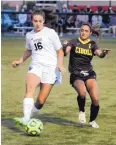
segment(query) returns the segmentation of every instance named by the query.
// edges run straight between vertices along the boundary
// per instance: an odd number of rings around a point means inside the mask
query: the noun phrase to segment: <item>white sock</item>
[[[28,121],[29,120],[30,120],[32,113],[32,109],[34,106],[34,102],[33,98],[24,98],[23,103],[23,107],[24,119]]]
[[[32,113],[35,113],[41,111],[35,107],[35,104],[32,109]]]

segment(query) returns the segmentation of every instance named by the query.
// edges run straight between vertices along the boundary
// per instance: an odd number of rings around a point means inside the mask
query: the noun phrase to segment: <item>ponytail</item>
[[[91,31],[93,35],[96,35],[96,37],[99,37],[101,32],[99,26],[97,25],[93,25],[95,26],[91,26]]]

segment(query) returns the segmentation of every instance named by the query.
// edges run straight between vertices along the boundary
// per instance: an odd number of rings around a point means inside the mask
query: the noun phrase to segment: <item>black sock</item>
[[[43,106],[43,104],[39,104],[37,100],[35,103],[35,107],[40,110]]]
[[[91,104],[90,113],[90,122],[95,120],[97,117],[99,110],[100,106],[99,108],[99,105],[97,105]]]
[[[85,99],[86,101],[85,97],[79,96],[77,96],[77,102],[79,107],[79,111],[85,112],[85,107],[84,109],[85,105]]]

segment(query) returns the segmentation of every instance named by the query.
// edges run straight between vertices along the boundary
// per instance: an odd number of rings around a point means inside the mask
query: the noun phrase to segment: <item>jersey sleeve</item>
[[[95,51],[99,49],[99,48],[95,42],[93,42],[92,45],[92,49],[93,55]]]
[[[27,33],[26,35],[26,41],[25,48],[29,50],[31,50],[30,43],[29,44],[30,41]]]
[[[76,45],[76,39],[73,39],[69,41],[68,46],[75,47]]]
[[[57,34],[53,29],[51,34],[53,34],[51,36],[52,42],[54,46],[55,50],[60,50],[58,49],[62,48],[62,45],[59,38],[58,34]]]

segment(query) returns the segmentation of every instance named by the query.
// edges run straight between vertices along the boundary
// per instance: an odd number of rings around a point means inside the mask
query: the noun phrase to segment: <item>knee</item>
[[[99,99],[98,98],[94,98],[93,97],[92,102],[94,105],[98,105],[99,103]]]
[[[79,96],[83,98],[84,97],[86,97],[86,91],[81,91],[83,92],[79,92]]]

